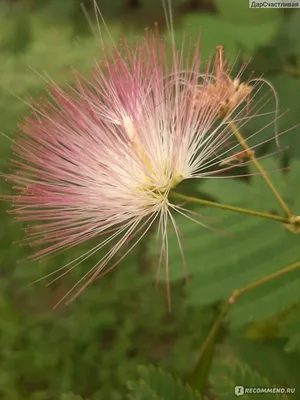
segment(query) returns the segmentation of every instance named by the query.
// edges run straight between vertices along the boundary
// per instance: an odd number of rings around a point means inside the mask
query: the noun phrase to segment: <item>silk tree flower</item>
[[[206,65],[204,72],[200,73],[200,51],[198,42],[186,59],[182,49],[176,51],[173,39],[169,42],[162,41],[158,32],[154,33],[146,32],[145,37],[131,47],[124,42],[110,54],[103,52],[87,79],[76,73],[74,85],[63,88],[51,83],[49,87],[49,96],[38,104],[33,103],[31,115],[20,125],[13,148],[15,157],[12,161],[13,171],[7,176],[19,193],[11,198],[17,220],[29,222],[26,240],[33,246],[43,246],[31,257],[35,259],[70,248],[93,238],[99,238],[99,243],[91,250],[56,271],[62,276],[105,246],[110,246],[105,256],[98,261],[63,298],[71,300],[80,294],[85,287],[127,255],[155,223],[161,250],[159,263],[164,263],[167,279],[169,274],[168,253],[168,225],[175,230],[181,253],[184,260],[179,231],[173,214],[173,210],[205,226],[181,205],[173,204],[169,194],[182,180],[209,177],[223,170],[219,164],[230,160],[239,148],[228,122],[233,120],[237,127],[241,127],[251,119],[259,115],[260,103],[256,102],[251,115],[247,109],[252,87],[239,81],[240,75],[233,80],[229,78],[230,65],[223,60],[222,49],[217,48],[217,57],[212,57]],[[125,249],[120,257],[120,248]]]

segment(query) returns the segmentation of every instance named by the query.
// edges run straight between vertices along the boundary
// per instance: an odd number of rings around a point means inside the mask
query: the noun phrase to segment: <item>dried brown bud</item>
[[[218,46],[216,50],[215,66],[214,71],[214,77],[209,76],[205,77],[203,84],[199,88],[194,99],[194,107],[198,107],[200,101],[200,109],[204,108],[208,109],[217,110],[217,118],[222,118],[228,115],[246,99],[252,91],[252,87],[246,84],[240,82],[239,78],[231,79],[229,75],[229,70],[223,57],[223,46]]]

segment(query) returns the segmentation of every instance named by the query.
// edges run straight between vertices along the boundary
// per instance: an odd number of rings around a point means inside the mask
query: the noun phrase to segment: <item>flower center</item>
[[[152,197],[162,196],[164,197],[165,193],[176,187],[184,178],[183,174],[173,166],[170,160],[166,158],[162,160],[160,168],[155,167],[146,153],[144,148],[138,138],[136,130],[132,121],[129,117],[125,117],[123,120],[125,130],[130,141],[132,149],[142,162],[144,167],[139,180],[141,184],[137,186],[137,190],[145,192]]]

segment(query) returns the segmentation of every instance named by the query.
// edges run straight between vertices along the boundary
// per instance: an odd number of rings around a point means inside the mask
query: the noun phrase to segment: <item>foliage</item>
[[[71,393],[67,393],[69,394],[64,394],[62,395],[60,400],[84,400],[81,396],[75,395]]]
[[[296,352],[300,353],[300,333],[299,329],[300,321],[300,311],[299,307],[295,307],[297,308],[292,309],[284,323],[281,328],[281,332],[282,336],[288,338],[288,341],[285,346],[285,350],[288,352],[292,352],[296,351]]]
[[[1,328],[0,339],[3,344],[1,352],[2,368],[0,374],[1,387],[0,392],[2,397],[14,400],[26,395],[27,388],[34,392],[40,392],[48,388],[46,393],[51,399],[57,398],[60,392],[72,391],[90,399],[122,399],[122,383],[134,375],[136,363],[165,361],[161,365],[178,374],[185,374],[192,361],[192,349],[200,345],[206,333],[205,326],[211,323],[212,313],[190,310],[183,306],[180,291],[174,300],[176,311],[176,317],[167,314],[164,290],[158,291],[152,286],[149,273],[141,274],[138,267],[129,259],[119,266],[118,271],[113,272],[94,285],[76,302],[67,308],[61,306],[55,313],[50,309],[67,289],[66,284],[71,285],[78,280],[78,274],[74,273],[70,277],[48,289],[41,286],[25,287],[29,282],[51,269],[51,262],[41,264],[36,271],[32,265],[15,265],[9,261],[12,256],[12,251],[9,245],[11,232],[7,232],[9,258],[3,254],[1,259],[2,275],[8,277],[1,283]],[[194,332],[194,326],[202,316],[202,332]],[[57,265],[64,265],[67,259],[59,256],[56,260]],[[185,335],[180,335],[182,325],[185,327]],[[96,262],[100,254],[90,262]]]
[[[205,222],[216,228],[218,233],[204,228],[198,233],[200,229],[195,223],[184,218],[178,218],[178,222],[183,239],[183,243],[190,282],[186,289],[189,303],[195,306],[211,304],[229,298],[233,290],[241,288],[255,281],[264,276],[279,270],[289,264],[299,260],[299,237],[292,234],[282,226],[275,230],[273,223],[269,221],[237,214],[228,214],[227,211],[204,210],[200,213],[206,217]],[[229,319],[232,328],[237,328],[254,321],[262,320],[276,314],[299,301],[300,272],[296,271],[291,274],[272,281],[252,291],[241,298],[230,310]],[[239,205],[258,210],[277,212],[278,208],[271,191],[265,184],[261,176],[252,176],[250,186],[239,180],[217,179],[205,180],[200,187],[202,192],[206,192],[215,200],[220,200],[225,203]],[[294,210],[300,209],[300,202],[299,193],[294,183],[300,172],[300,165],[297,161],[291,165],[291,173],[271,175],[277,188],[293,206]],[[175,233],[170,230],[170,280],[176,280],[184,275]],[[277,164],[272,159],[262,163],[266,171],[278,170]],[[222,223],[215,223],[215,218],[220,218]]]
[[[231,357],[230,359],[223,360],[218,363],[213,370],[211,379],[212,389],[213,393],[218,396],[217,398],[224,400],[232,400],[235,386],[242,386],[246,388],[271,388],[272,386],[268,380],[249,368],[248,366],[241,363]],[[277,400],[284,399],[283,396],[271,393],[272,394],[264,394],[264,398],[271,400]],[[248,399],[253,399],[257,400],[261,398],[261,394],[253,394],[244,394],[243,398]]]
[[[199,392],[193,390],[188,386],[183,385],[179,380],[176,381],[170,374],[166,373],[160,369],[159,370],[152,366],[148,367],[139,367],[139,373],[140,377],[139,381],[129,383],[128,385],[131,392],[130,399],[135,400],[148,400],[152,399],[169,400],[201,400],[202,398]]]
[[[300,13],[298,9],[294,12],[286,16],[282,21],[277,32],[269,43],[256,49],[252,62],[249,66],[249,70],[254,69],[259,73],[263,74],[265,79],[269,80],[276,90],[279,100],[279,107],[280,113],[284,113],[288,110],[286,114],[278,120],[278,129],[282,132],[296,126],[299,122],[299,104],[298,97],[300,86],[300,71],[299,67],[300,53],[300,43],[298,34],[300,23]],[[297,150],[299,143],[299,134],[298,136],[296,128],[291,135],[283,135],[281,142],[282,146],[289,146],[288,153],[290,157],[299,157]],[[275,107],[268,103],[263,111],[268,112]],[[257,125],[254,120],[251,126],[249,124],[249,129],[257,130]],[[270,136],[272,127],[264,131],[265,137]],[[291,98],[296,100],[291,102]]]
[[[236,360],[240,363],[248,365],[251,370],[264,377],[270,382],[270,386],[286,387],[295,388],[296,392],[294,396],[289,396],[290,399],[297,399],[300,388],[298,367],[300,358],[298,354],[294,353],[286,353],[283,348],[286,341],[280,338],[262,338],[258,339],[246,338],[240,331],[226,337],[223,351],[215,362],[218,366],[218,360],[223,362],[230,357]]]

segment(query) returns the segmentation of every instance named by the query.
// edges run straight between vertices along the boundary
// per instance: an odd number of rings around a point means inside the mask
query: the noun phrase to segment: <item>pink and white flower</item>
[[[15,171],[7,177],[13,182],[19,194],[13,197],[14,212],[20,221],[29,221],[27,240],[33,245],[45,247],[35,253],[33,259],[69,248],[95,237],[100,238],[97,246],[64,267],[62,275],[76,266],[106,245],[114,243],[104,257],[67,293],[73,299],[90,283],[111,265],[112,260],[124,245],[128,246],[121,259],[133,248],[156,221],[161,244],[160,260],[164,262],[168,276],[168,250],[167,227],[170,223],[175,229],[181,251],[178,229],[172,213],[172,209],[191,218],[183,207],[173,204],[169,198],[170,191],[184,179],[204,178],[218,172],[220,163],[230,159],[233,153],[238,152],[239,144],[233,141],[233,134],[228,123],[230,117],[239,128],[251,118],[248,114],[248,101],[250,90],[241,93],[238,78],[232,81],[227,79],[225,88],[218,80],[216,69],[221,64],[209,62],[204,72],[200,74],[200,53],[198,43],[186,61],[182,51],[162,41],[158,33],[146,33],[145,37],[133,49],[125,43],[110,56],[103,53],[101,61],[94,66],[89,80],[76,75],[75,85],[64,90],[53,84],[49,87],[50,99],[33,106],[33,112],[20,127],[20,131],[14,145],[14,151],[17,157],[12,161]],[[235,96],[224,114],[224,106],[233,92]],[[253,115],[259,113],[258,105]]]

